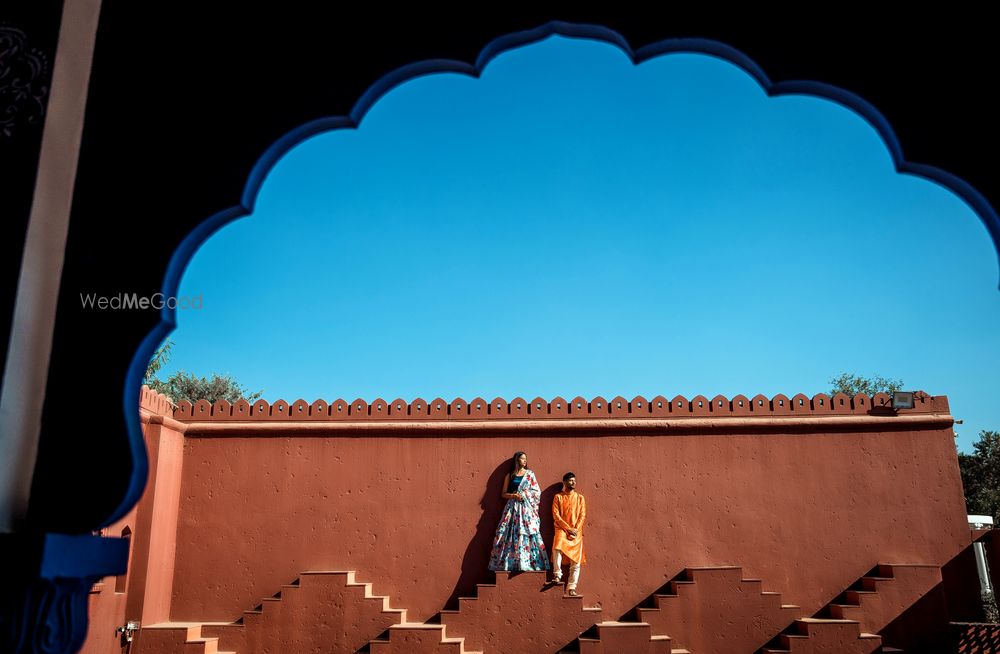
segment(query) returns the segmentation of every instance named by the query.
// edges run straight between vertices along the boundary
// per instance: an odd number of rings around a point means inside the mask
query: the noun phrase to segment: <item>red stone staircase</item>
[[[620,623],[603,623],[609,625],[648,625],[651,652],[696,653],[753,651],[765,643],[792,620],[800,607],[782,604],[780,594],[764,591],[760,580],[743,578],[741,568],[734,566],[712,566],[687,569],[624,616]],[[644,649],[620,649],[609,641],[603,649],[595,641],[605,641],[606,636],[620,639],[619,628],[605,628],[587,632],[578,639],[578,652],[597,652],[648,651]]]
[[[670,635],[675,645],[694,652],[751,651],[763,644],[792,619],[799,610],[798,606],[782,603],[780,592],[765,591],[761,579],[743,579],[742,568],[734,566],[690,567],[667,585],[670,592],[651,596],[652,602],[634,609],[635,619],[651,623],[655,634]]]
[[[601,609],[585,607],[583,596],[566,596],[560,586],[547,586],[545,572],[524,572],[520,573],[496,573],[494,584],[477,584],[476,597],[459,598],[459,610],[445,610],[440,613],[441,624],[401,624],[388,629],[388,637],[372,640],[369,651],[374,654],[418,654],[426,652],[558,652],[560,647],[593,625]]]
[[[799,618],[759,652],[763,654],[843,652],[849,654],[861,654],[899,652],[904,651],[884,644],[877,633],[883,630],[896,618],[941,582],[941,571],[938,566],[919,564],[880,564],[857,581],[812,618]]]
[[[247,611],[235,622],[171,622],[142,626],[135,654],[220,654],[227,652],[244,653],[321,651],[355,652],[371,639],[393,625],[406,621],[406,610],[391,608],[388,597],[373,595],[372,584],[355,581],[355,571],[311,571],[302,573],[292,584],[283,586],[275,596],[264,599],[256,609]]]
[[[801,607],[782,603],[780,593],[764,591],[760,580],[743,578],[741,567],[721,566],[689,568],[622,618],[622,622],[607,622],[596,625],[579,637],[567,651],[595,654],[606,652],[691,652],[695,654],[722,652],[865,654],[903,651],[884,645],[878,633],[942,581],[939,567],[931,565],[878,565],[813,617],[801,617]]]
[[[206,623],[184,622],[165,622],[142,627],[133,645],[133,649],[143,654],[151,653],[158,654],[178,653],[189,654],[234,654],[229,652],[218,649],[218,637],[205,637],[202,633],[202,628]]]
[[[881,631],[906,608],[942,581],[940,566],[930,565],[880,564],[860,579],[827,607],[820,615],[826,617],[855,620],[864,632],[877,633]]]
[[[172,622],[142,627],[135,654],[245,654],[310,651],[364,652],[383,654],[514,652],[577,652],[587,654],[707,654],[711,652],[758,652],[762,654],[866,654],[903,651],[884,646],[878,633],[942,581],[940,567],[929,565],[878,565],[812,617],[802,617],[798,606],[781,603],[781,594],[764,591],[760,580],[743,578],[741,568],[733,566],[689,568],[618,621],[599,621],[600,607],[585,607],[583,596],[564,596],[562,587],[545,585],[545,573],[499,573],[492,584],[478,584],[475,597],[460,598],[458,609],[441,611],[439,624],[406,622],[406,610],[391,608],[388,598],[374,595],[371,584],[357,582],[353,571],[308,571],[235,622]]]
[[[801,618],[797,620],[777,637],[773,643],[759,650],[762,654],[782,654],[786,653],[803,654],[868,654],[891,651],[883,649],[881,639],[878,635],[862,632],[857,621],[836,619]]]
[[[640,622],[608,621],[598,623],[579,637],[574,643],[575,647],[564,649],[563,654],[574,652],[581,654],[691,654],[686,649],[672,648],[670,636],[654,635],[649,624]]]
[[[445,625],[425,623],[403,623],[389,628],[383,636],[373,640],[358,651],[373,654],[412,654],[436,653],[461,654],[482,654],[482,652],[466,649],[464,637],[447,637]]]

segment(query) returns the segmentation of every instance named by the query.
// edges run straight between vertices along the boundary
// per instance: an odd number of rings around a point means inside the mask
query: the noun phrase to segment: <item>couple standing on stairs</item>
[[[550,569],[549,562],[540,533],[539,507],[541,491],[534,473],[527,466],[526,453],[518,451],[514,454],[510,473],[505,476],[501,497],[507,501],[497,528],[488,569],[494,571],[544,571]],[[549,584],[562,583],[562,556],[570,561],[570,572],[567,584],[567,595],[575,596],[581,564],[585,562],[583,543],[583,528],[586,515],[586,507],[583,495],[575,491],[576,481],[574,473],[568,471],[563,477],[563,488],[554,498],[552,507],[555,531],[553,543],[553,577]]]

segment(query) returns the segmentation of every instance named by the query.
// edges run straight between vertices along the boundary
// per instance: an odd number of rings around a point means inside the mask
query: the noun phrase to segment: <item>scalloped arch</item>
[[[958,176],[934,166],[906,161],[898,138],[885,117],[871,104],[856,94],[828,83],[806,80],[772,82],[762,68],[742,51],[716,40],[701,38],[667,38],[634,50],[622,34],[601,25],[551,21],[535,28],[504,35],[486,44],[474,63],[445,59],[419,61],[387,73],[362,94],[347,115],[320,118],[308,122],[282,135],[262,154],[250,172],[238,203],[211,215],[184,238],[168,263],[161,291],[166,296],[176,296],[182,274],[201,245],[226,224],[252,213],[260,189],[267,174],[284,154],[303,141],[321,132],[347,128],[356,129],[372,106],[395,87],[417,77],[438,73],[458,73],[478,78],[491,60],[506,51],[522,47],[555,35],[601,41],[619,47],[636,66],[652,58],[673,53],[705,54],[722,59],[740,68],[756,80],[768,96],[805,95],[832,101],[853,111],[873,126],[890,153],[897,172],[919,176],[944,186],[964,200],[982,220],[1000,257],[1000,216],[982,193]],[[122,394],[122,402],[133,468],[123,499],[104,523],[109,524],[121,518],[138,501],[146,482],[148,464],[138,416],[134,410],[139,401],[141,382],[148,362],[159,343],[176,328],[176,309],[164,303],[159,324],[145,336],[131,360]]]

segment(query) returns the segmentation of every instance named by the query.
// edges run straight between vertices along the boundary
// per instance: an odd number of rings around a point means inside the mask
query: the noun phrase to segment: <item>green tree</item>
[[[885,378],[877,374],[870,377],[866,377],[845,372],[829,380],[831,387],[830,394],[843,393],[851,397],[859,393],[871,395],[881,392],[891,394],[903,388],[903,381]]]
[[[158,348],[149,362],[144,377],[144,384],[149,385],[150,381],[156,379],[156,375],[169,359],[174,342],[169,339]]]
[[[193,403],[203,398],[214,404],[218,399],[234,403],[242,398],[252,403],[263,395],[263,390],[252,393],[229,374],[223,375],[212,373],[211,377],[201,377],[181,370],[169,376],[165,381],[158,378],[157,374],[169,360],[174,341],[169,340],[159,347],[148,364],[144,380],[144,384],[156,391],[165,394],[175,402],[186,400]]]
[[[974,453],[970,455],[959,453],[959,462],[968,513],[978,515],[989,515],[995,518],[1000,517],[1000,431],[981,430],[979,440],[973,444]]]

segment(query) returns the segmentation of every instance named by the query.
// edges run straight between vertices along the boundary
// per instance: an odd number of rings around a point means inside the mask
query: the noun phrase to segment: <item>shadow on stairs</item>
[[[931,593],[941,585],[941,571],[939,566],[920,564],[878,564],[812,617],[797,619],[763,648],[758,651],[762,654],[778,654],[790,652],[843,652],[847,654],[861,654],[902,652],[899,630],[886,630],[899,616],[935,598]],[[906,645],[919,641],[920,634],[913,634],[911,628]],[[933,611],[922,619],[929,624],[935,613],[944,614],[940,611]]]

